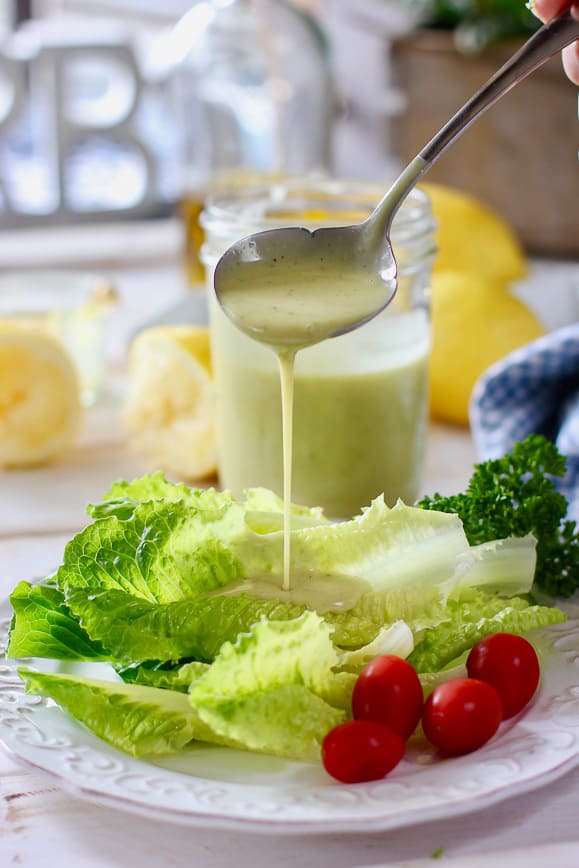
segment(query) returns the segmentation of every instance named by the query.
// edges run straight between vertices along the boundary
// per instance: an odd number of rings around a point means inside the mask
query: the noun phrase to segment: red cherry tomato
[[[438,685],[426,700],[422,718],[423,730],[428,740],[445,753],[455,755],[467,753],[479,748],[494,735],[502,719],[502,708],[499,696],[495,689],[485,682],[470,678],[456,678]]]
[[[385,655],[372,660],[361,672],[354,687],[352,699],[353,717],[358,720],[374,720],[388,726],[404,740],[408,739],[419,722],[423,705],[423,690],[416,671],[407,661],[394,655]]]
[[[533,696],[539,683],[540,669],[538,658],[533,646],[523,637],[507,633],[495,633],[484,638],[473,647],[467,660],[467,671],[470,676],[492,685],[499,695],[503,710],[503,719],[508,719],[523,709]]]
[[[355,783],[381,779],[399,763],[404,753],[405,745],[402,739],[394,732],[382,724],[372,721],[348,721],[332,729],[325,738],[322,745],[322,758],[325,769],[331,776],[344,783]]]

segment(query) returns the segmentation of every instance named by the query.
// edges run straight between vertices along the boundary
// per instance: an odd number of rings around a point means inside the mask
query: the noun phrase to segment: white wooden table
[[[480,812],[385,833],[297,838],[282,835],[268,836],[196,829],[145,819],[72,797],[47,777],[22,769],[0,750],[0,866],[100,868],[154,868],[161,866],[213,868],[236,865],[258,868],[331,865],[335,868],[376,865],[434,865],[432,854],[442,852],[440,861],[466,868],[487,865],[491,852],[497,866],[545,866],[550,862],[563,868],[579,866],[579,768],[550,785]],[[122,302],[111,323],[109,347],[109,376],[106,395],[88,414],[85,433],[77,449],[60,463],[46,468],[0,474],[0,598],[4,598],[18,580],[45,574],[59,562],[66,540],[85,523],[84,504],[98,497],[114,478],[130,478],[145,471],[138,458],[128,451],[118,415],[123,392],[123,361],[127,338],[135,327],[161,313],[182,296],[183,289],[176,257],[178,240],[173,228],[148,226],[150,244],[135,229],[129,229],[124,242],[98,250],[87,236],[86,245],[76,244],[78,263],[104,266],[117,282]],[[476,456],[468,431],[432,426],[424,491],[449,493],[464,487]],[[19,239],[0,239],[0,265],[17,264]],[[59,265],[58,246],[47,243],[41,260]]]

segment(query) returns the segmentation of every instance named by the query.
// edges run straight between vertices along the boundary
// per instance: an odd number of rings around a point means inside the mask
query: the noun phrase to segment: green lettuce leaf
[[[303,612],[305,607],[295,604],[255,598],[245,594],[237,596],[215,596],[183,600],[164,604],[156,604],[122,591],[114,590],[98,592],[82,589],[70,593],[66,601],[86,632],[93,640],[105,643],[113,660],[126,664],[148,660],[165,661],[177,661],[190,657],[208,663],[215,658],[224,642],[235,641],[238,635],[248,631],[255,623],[263,618],[280,621],[295,618]]]
[[[28,693],[50,697],[76,719],[114,747],[134,756],[155,755],[177,752],[194,739],[237,747],[231,740],[215,735],[197,716],[186,695],[180,692],[63,674],[46,674],[21,667],[18,672],[25,682]]]
[[[380,496],[360,515],[349,521],[296,529],[291,531],[291,566],[295,572],[347,576],[365,580],[378,592],[393,589],[412,588],[435,599],[447,595],[457,582],[456,570],[462,557],[461,570],[468,570],[470,550],[459,518],[455,515],[423,510],[399,503],[391,510]],[[258,547],[250,536],[239,536],[232,545],[232,550],[241,563],[247,576],[271,573],[283,575],[283,533],[263,534]]]
[[[39,584],[33,585],[21,580],[9,597],[14,612],[11,623],[7,656],[13,658],[41,657],[63,660],[105,660],[110,657],[104,647],[97,641],[93,641],[71,613],[60,590],[48,584]]]
[[[131,520],[136,505],[153,500],[162,500],[172,502],[184,500],[194,508],[217,509],[233,497],[229,493],[218,492],[214,489],[194,489],[182,483],[173,483],[168,481],[161,471],[129,481],[119,480],[113,484],[100,503],[87,505],[87,513],[96,519],[115,515],[124,520]]]
[[[96,521],[68,544],[63,565],[58,572],[58,583],[90,637],[101,640],[113,653],[115,660],[176,660],[189,657],[207,661],[213,659],[223,641],[231,641],[263,614],[276,620],[295,617],[302,609],[253,603],[255,614],[238,602],[220,602],[225,611],[218,617],[232,630],[201,631],[210,641],[210,648],[197,648],[198,632],[190,626],[198,618],[179,605],[162,612],[115,596],[108,597],[100,591],[123,592],[156,605],[184,602],[243,577],[283,573],[283,532],[262,529],[275,526],[280,518],[281,499],[262,488],[247,492],[249,506],[261,508],[246,511],[246,505],[232,499],[230,493],[186,491],[182,499],[134,502],[130,521],[113,514]],[[348,612],[326,615],[334,628],[334,643],[352,651],[372,642],[384,627],[402,619],[415,625],[421,614],[442,610],[450,593],[473,561],[459,521],[454,515],[412,508],[400,503],[390,510],[381,497],[349,523],[330,524],[315,510],[296,508],[292,542],[292,567],[297,573],[340,574],[367,581],[376,590]],[[145,483],[141,480],[113,487],[109,496],[161,494],[169,483],[155,475]],[[90,593],[91,607],[86,606],[75,592],[83,588]],[[187,648],[178,637],[193,635]],[[303,527],[303,520],[323,523]],[[118,645],[118,636],[123,636],[123,648]],[[91,619],[90,608],[99,614]],[[153,630],[157,641],[150,641]],[[99,618],[106,629],[99,628]]]
[[[283,535],[281,528],[280,499],[261,488],[249,491],[247,504],[234,500],[228,492],[196,491],[185,488],[186,494],[175,500],[165,498],[131,502],[130,518],[113,513],[98,519],[66,546],[64,562],[57,573],[58,585],[67,595],[75,588],[123,590],[152,602],[167,603],[209,592],[240,578],[283,574]],[[292,569],[297,573],[336,574],[367,581],[376,592],[391,591],[424,607],[442,605],[462,575],[475,563],[457,515],[408,507],[400,502],[391,510],[379,497],[368,508],[349,522],[329,524],[318,511],[296,507],[292,515],[291,548]],[[163,490],[169,483],[154,476],[146,484],[141,480],[112,488],[111,495]],[[248,505],[271,510],[249,509]]]
[[[88,505],[87,511],[94,518],[102,518],[113,514],[124,520],[130,520],[133,516],[135,507],[141,503],[153,500],[175,501],[184,501],[194,509],[217,510],[235,502],[230,491],[218,491],[214,488],[194,489],[182,483],[171,483],[161,471],[130,481],[117,481],[103,497],[101,503]],[[268,489],[258,487],[245,490],[245,502],[240,501],[246,515],[248,526],[260,534],[283,529],[283,499]],[[292,504],[290,511],[295,527],[308,526],[328,522],[320,507],[313,508]]]
[[[332,611],[325,613],[324,618],[333,628],[333,642],[344,649],[355,649],[370,643],[384,627],[388,627],[400,620],[412,625],[412,630],[419,630],[442,620],[446,617],[447,599],[443,589],[434,586],[430,588],[406,586],[399,590],[393,588],[383,592],[368,592],[362,595],[351,609],[344,611]]]
[[[116,483],[103,503],[90,508],[97,520],[82,531],[66,546],[64,561],[57,574],[58,586],[67,593],[75,587],[84,587],[123,590],[154,602],[171,602],[207,592],[247,575],[259,575],[270,572],[282,562],[282,516],[279,511],[271,513],[248,509],[245,503],[234,500],[229,492],[190,489],[182,485],[174,486],[156,474],[130,483]],[[322,521],[320,511],[295,507],[291,523],[299,529]],[[279,507],[279,498],[263,489],[248,491],[251,505],[272,508]],[[140,501],[136,496],[152,498]]]
[[[240,635],[235,644],[226,642],[209,670],[191,685],[190,701],[201,719],[216,733],[242,743],[250,749],[301,759],[318,759],[322,740],[330,729],[345,719],[345,711],[330,704],[331,699],[337,697],[343,703],[344,684],[351,684],[352,678],[338,678],[333,671],[340,659],[331,639],[331,628],[314,612],[306,612],[297,619],[285,622],[263,621],[255,625],[250,633]]]
[[[149,666],[145,664],[129,666],[125,668],[115,667],[117,673],[125,682],[160,688],[161,689],[174,690],[188,693],[192,682],[198,678],[208,670],[209,664],[193,661],[169,668],[159,665]]]
[[[307,612],[296,619],[284,622],[261,620],[250,632],[238,636],[235,644],[225,643],[212,666],[184,664],[164,683],[169,689],[138,684],[146,668],[139,666],[135,683],[110,682],[82,676],[38,673],[27,669],[18,670],[26,682],[28,692],[49,696],[97,735],[120,749],[137,756],[177,751],[193,739],[245,748],[287,757],[312,760],[319,759],[321,742],[328,731],[348,716],[355,676],[349,673],[335,673],[332,668],[339,662],[339,656],[331,641],[331,629],[315,613]],[[182,691],[186,680],[190,683],[189,697]]]
[[[437,672],[455,661],[482,638],[495,632],[506,632],[523,635],[531,630],[566,621],[567,617],[562,611],[554,607],[530,605],[527,600],[520,598],[505,600],[490,599],[484,603],[479,597],[476,602],[449,603],[449,619],[425,631],[423,637],[408,659],[418,672]]]
[[[136,504],[130,521],[124,521],[113,515],[97,520],[72,539],[66,546],[63,564],[57,572],[57,584],[66,594],[79,587],[123,590],[153,602],[169,602],[190,597],[221,586],[243,575],[241,564],[218,536],[235,536],[235,532],[246,532],[243,510],[239,505],[227,504],[218,509],[205,509],[192,507],[183,501],[158,500]]]

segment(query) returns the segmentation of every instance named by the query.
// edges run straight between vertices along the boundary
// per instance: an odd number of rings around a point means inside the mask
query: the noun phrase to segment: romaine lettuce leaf
[[[157,604],[119,590],[99,591],[80,589],[68,594],[68,605],[90,637],[106,645],[112,659],[121,663],[140,662],[148,660],[165,661],[177,661],[190,657],[207,663],[214,659],[224,642],[236,640],[238,635],[248,631],[258,621],[264,618],[281,621],[295,618],[303,612],[305,607],[295,604],[255,598],[248,595],[199,597],[165,604]]]
[[[458,580],[457,569],[463,573],[473,562],[460,520],[456,515],[434,512],[406,506],[401,501],[391,510],[380,496],[360,515],[349,521],[296,529],[291,531],[291,567],[297,573],[309,572],[319,574],[349,576],[367,581],[375,591],[400,590],[411,587],[418,593],[447,597]],[[243,566],[246,577],[266,573],[283,574],[283,533],[264,534],[257,546],[254,538],[241,535],[232,542],[231,550]]]
[[[158,499],[133,503],[130,521],[113,514],[94,522],[68,544],[57,578],[59,586],[71,600],[74,589],[84,588],[95,594],[102,590],[123,591],[153,603],[171,603],[201,595],[243,577],[283,574],[283,535],[281,531],[260,532],[277,524],[281,513],[247,510],[245,504],[232,499],[230,494],[210,491],[198,493],[192,492],[177,500]],[[296,509],[292,533],[292,568],[297,572],[340,574],[364,580],[386,596],[389,616],[371,620],[358,610],[333,619],[336,644],[355,649],[373,640],[384,625],[442,607],[473,559],[457,516],[407,507],[400,502],[390,510],[380,498],[349,523],[329,524],[315,511]],[[279,509],[279,498],[259,488],[248,493],[248,504]],[[138,481],[111,490],[111,496],[120,491],[145,494],[151,486]],[[154,476],[153,491],[170,484]],[[315,526],[304,526],[304,522],[321,521]]]
[[[231,492],[192,488],[169,482],[159,473],[128,482],[116,482],[101,503],[88,508],[98,520],[70,543],[57,579],[62,590],[75,586],[119,588],[157,602],[169,602],[209,591],[239,578],[283,573],[283,503],[277,495],[264,488],[248,489],[245,502],[233,499]],[[408,619],[409,605],[438,606],[458,587],[498,586],[502,594],[522,593],[532,582],[535,560],[534,539],[497,541],[470,549],[458,515],[405,506],[401,501],[391,510],[380,496],[351,521],[330,524],[319,508],[292,506],[292,570],[350,576],[368,581],[375,591],[394,591],[406,606],[395,608],[389,620]],[[368,633],[349,641],[356,647],[368,640]]]
[[[18,670],[26,682],[28,692],[49,696],[99,736],[120,749],[137,756],[175,751],[194,739],[246,748],[282,756],[318,760],[321,742],[328,731],[347,717],[355,675],[333,672],[339,656],[331,641],[331,629],[315,613],[307,612],[296,619],[284,622],[261,620],[250,632],[238,636],[235,644],[225,643],[213,665],[201,668],[188,664],[176,670],[176,690],[101,680],[80,676],[38,673],[27,669]],[[191,682],[189,697],[182,692],[183,679]]]
[[[223,695],[241,695],[285,683],[299,683],[316,693],[323,694],[334,667],[339,664],[340,657],[331,640],[331,629],[315,612],[307,611],[297,618],[287,621],[263,620],[253,626],[251,631],[239,635],[235,643],[225,643],[209,672],[193,686],[196,701],[202,696]]]
[[[342,703],[344,686],[351,683],[352,679],[337,677],[333,670],[339,661],[339,656],[331,640],[331,628],[314,612],[306,612],[297,619],[281,622],[263,620],[254,626],[250,633],[240,635],[235,643],[226,643],[209,670],[191,685],[190,701],[201,719],[216,733],[242,743],[248,748],[284,756],[309,759],[318,759],[322,740],[330,729],[345,719],[345,711],[330,704],[337,696]]]
[[[125,682],[171,690],[175,690],[188,693],[192,682],[198,678],[208,670],[209,664],[193,661],[168,668],[159,664],[151,666],[145,664],[129,666],[125,668],[115,667],[116,672]]]
[[[21,580],[10,596],[13,613],[10,629],[7,655],[12,658],[40,657],[64,660],[105,660],[110,657],[104,647],[97,641],[93,641],[71,613],[64,600],[63,594],[56,588],[49,584],[32,584]]]
[[[183,500],[193,508],[219,510],[235,501],[230,491],[218,491],[214,488],[194,489],[182,483],[171,483],[161,471],[129,481],[116,481],[98,504],[89,504],[87,511],[94,518],[102,518],[113,514],[124,520],[130,520],[137,505],[151,500],[178,501]],[[241,501],[247,517],[248,526],[260,534],[282,529],[284,507],[283,500],[269,489],[258,487],[245,490],[245,502]],[[308,507],[292,504],[291,513],[294,526],[307,526],[329,522],[319,507]]]
[[[84,724],[98,736],[117,748],[136,757],[177,752],[194,739],[237,747],[230,739],[215,735],[197,716],[186,695],[180,692],[64,674],[48,674],[21,667],[18,672],[25,682],[28,693],[50,697],[77,720]]]
[[[204,509],[192,507],[183,501],[145,501],[135,506],[130,521],[120,520],[116,514],[97,520],[72,539],[65,548],[64,562],[57,572],[58,586],[67,594],[74,588],[81,587],[123,590],[153,602],[170,602],[199,594],[225,584],[242,575],[242,566],[230,549],[224,545],[219,536],[230,537],[246,532],[243,510],[238,504],[227,504],[219,509]]]
[[[172,502],[183,500],[195,508],[214,509],[221,507],[228,500],[233,500],[232,495],[212,489],[194,489],[182,483],[173,483],[168,481],[162,472],[158,471],[130,481],[119,480],[113,484],[100,503],[87,505],[87,513],[96,519],[114,515],[125,520],[131,519],[135,506],[141,503],[153,500],[160,500]]]
[[[449,603],[448,619],[425,631],[422,638],[408,659],[418,672],[437,672],[455,661],[482,638],[495,632],[507,632],[517,634],[525,634],[531,630],[566,621],[567,617],[562,611],[554,607],[530,605],[524,598],[513,598],[506,600],[489,599],[484,602],[480,596],[477,600],[464,603]]]
[[[412,630],[418,630],[443,620],[446,615],[447,599],[443,588],[435,586],[414,588],[410,586],[399,590],[394,588],[384,592],[368,592],[362,595],[351,609],[343,611],[332,611],[325,613],[324,618],[334,627],[333,643],[345,649],[356,649],[371,642],[385,626],[388,627],[400,620],[412,625]]]
[[[91,508],[93,515],[102,516],[76,536],[66,547],[64,561],[57,574],[58,586],[67,593],[74,587],[85,587],[124,590],[154,602],[171,602],[210,591],[241,577],[269,573],[282,563],[282,513],[248,510],[246,503],[234,500],[229,492],[189,489],[185,486],[174,486],[155,475],[132,483],[117,483],[110,492],[111,499]],[[298,529],[325,521],[319,511],[295,507],[292,522]],[[261,489],[248,492],[252,506],[279,507],[279,498]],[[168,485],[172,496],[155,499]],[[138,501],[131,496],[148,494],[154,499]]]

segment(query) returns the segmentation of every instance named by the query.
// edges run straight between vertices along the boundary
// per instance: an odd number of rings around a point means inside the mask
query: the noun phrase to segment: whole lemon
[[[474,197],[457,189],[442,185],[424,184],[423,188],[430,198],[434,215],[438,225],[435,238],[438,251],[434,264],[434,271],[456,270],[473,272],[506,281],[518,280],[526,275],[528,270],[525,254],[517,237],[506,221],[493,210]]]
[[[431,415],[439,420],[461,425],[469,425],[468,406],[472,390],[477,379],[489,366],[515,349],[543,335],[546,330],[532,311],[522,302],[510,293],[504,282],[475,272],[446,270],[434,273],[432,280],[432,345],[430,361],[430,401]]]

